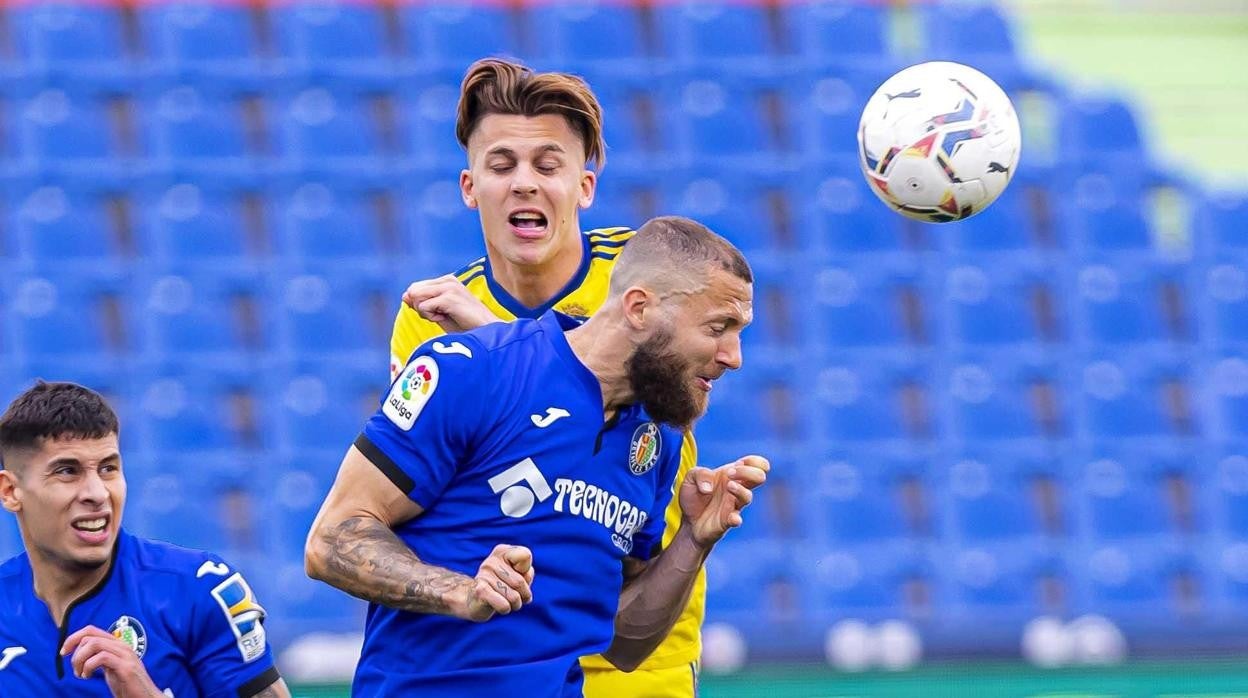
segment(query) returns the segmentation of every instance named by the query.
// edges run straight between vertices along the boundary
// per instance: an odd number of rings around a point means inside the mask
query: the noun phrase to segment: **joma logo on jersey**
[[[626,554],[632,552],[634,534],[643,528],[648,518],[648,513],[616,495],[585,481],[560,478],[555,481],[556,498],[554,504],[555,511],[563,513],[566,496],[567,512],[597,523],[612,531],[612,542]]]

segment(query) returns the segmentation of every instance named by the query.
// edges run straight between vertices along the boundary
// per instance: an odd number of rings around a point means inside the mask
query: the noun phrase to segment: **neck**
[[[515,299],[528,308],[540,307],[550,301],[569,283],[580,267],[584,252],[579,230],[547,261],[531,265],[523,265],[512,262],[493,249],[487,249],[493,279]]]
[[[37,548],[27,545],[33,575],[35,595],[47,605],[57,625],[61,624],[69,606],[101,582],[111,569],[112,558],[96,569],[74,569],[64,562],[52,560],[37,552]]]
[[[626,332],[619,330],[624,320],[611,317],[614,314],[603,309],[584,324],[566,333],[569,344],[574,354],[597,378],[603,398],[604,414],[609,416],[621,407],[636,402],[627,374],[626,362],[633,345]]]

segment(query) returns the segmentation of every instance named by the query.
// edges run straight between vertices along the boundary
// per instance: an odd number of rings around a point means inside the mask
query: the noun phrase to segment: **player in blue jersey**
[[[474,696],[478,695],[581,696],[580,656],[599,653],[626,672],[641,663],[673,625],[711,548],[741,517],[769,467],[765,459],[752,455],[716,469],[694,468],[673,494],[682,434],[706,408],[713,380],[741,365],[740,333],[752,316],[752,274],[743,256],[727,241],[687,218],[650,220],[625,246],[616,263],[605,304],[584,324],[557,313],[435,338],[416,349],[348,454],[309,535],[306,557],[309,574],[371,602],[353,696]],[[669,545],[658,552],[666,507],[675,493],[686,519]]]
[[[278,673],[264,636],[264,613],[241,574],[216,556],[135,537],[121,529],[126,488],[118,442],[119,426],[116,415],[101,396],[76,384],[39,382],[13,401],[0,421],[0,503],[17,517],[26,552],[0,565],[0,696],[171,697],[287,698],[291,695]]]

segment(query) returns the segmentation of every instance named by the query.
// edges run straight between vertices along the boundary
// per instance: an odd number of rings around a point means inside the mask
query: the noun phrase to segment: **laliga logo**
[[[416,365],[404,375],[401,385],[401,392],[403,399],[408,400],[412,399],[412,393],[418,391],[423,395],[427,395],[429,391],[429,385],[432,380],[432,374],[426,366],[422,365]]]

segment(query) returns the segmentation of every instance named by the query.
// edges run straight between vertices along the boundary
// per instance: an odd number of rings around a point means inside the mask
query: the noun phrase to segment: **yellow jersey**
[[[634,233],[632,229],[620,227],[593,230],[585,233],[581,264],[573,278],[554,298],[538,308],[528,308],[517,301],[493,279],[487,258],[479,258],[454,273],[473,295],[502,320],[511,321],[520,318],[535,318],[552,308],[565,314],[585,317],[594,314],[606,299],[610,275],[621,247]],[[698,576],[688,604],[667,638],[639,668],[637,672],[687,668],[699,661],[701,650],[700,632],[705,610],[705,572],[701,571]],[[408,305],[402,304],[396,318],[391,340],[391,370],[393,374],[421,344],[444,333],[437,324],[424,319]],[[599,655],[581,659],[587,672],[586,695],[590,698],[609,698],[607,693],[595,694],[592,674],[615,668]],[[681,482],[697,461],[696,445],[691,432],[687,432],[682,448],[680,467],[675,484]],[[678,502],[675,496],[665,514],[666,526],[663,545],[669,544],[682,520]]]

